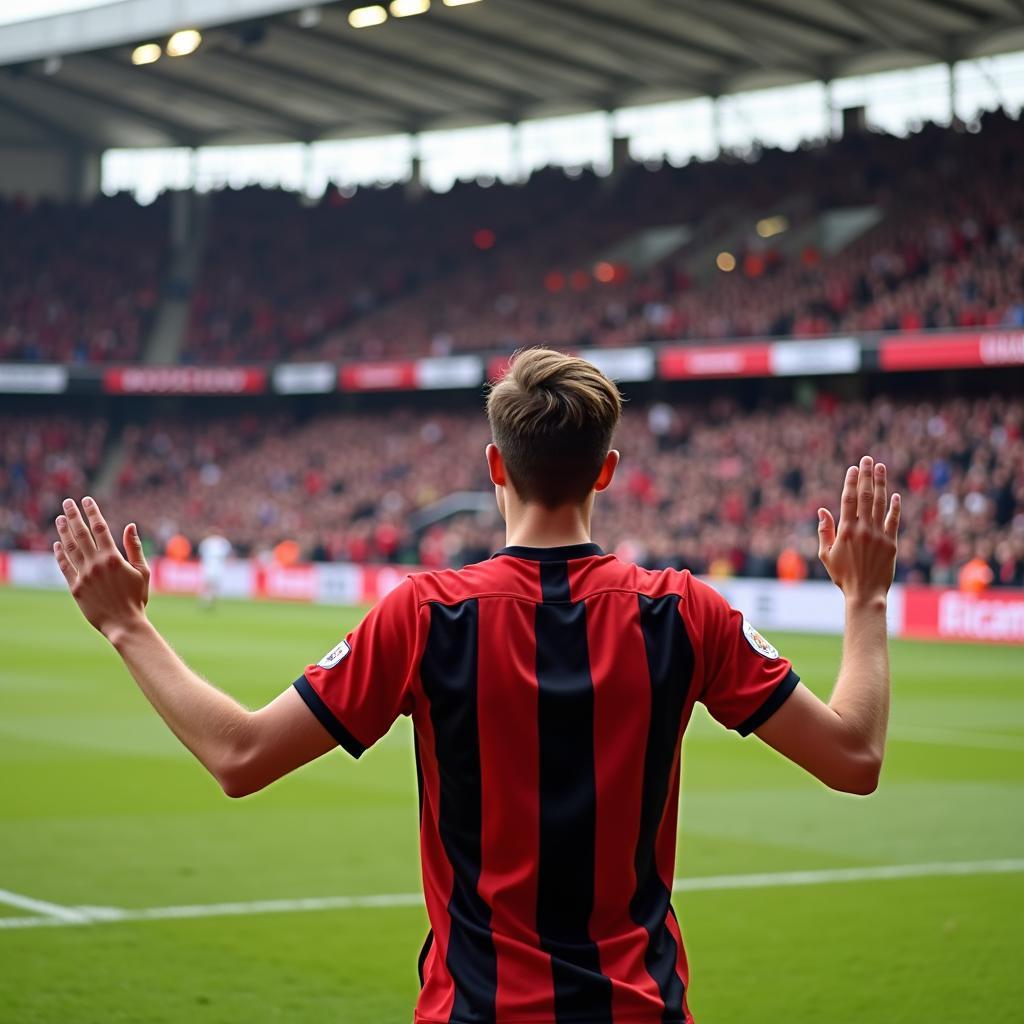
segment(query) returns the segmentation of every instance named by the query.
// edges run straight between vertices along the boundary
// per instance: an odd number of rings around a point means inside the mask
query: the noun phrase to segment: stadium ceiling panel
[[[653,0],[487,0],[455,6],[434,0],[425,13],[358,30],[348,22],[356,2],[305,5],[274,0],[119,0],[87,10],[0,28],[0,145],[63,144],[94,149],[118,146],[185,145],[318,140],[471,125],[706,95],[961,59],[1024,47],[1024,0]],[[147,41],[163,47],[178,28],[199,28],[204,38],[195,53],[134,67],[132,50]]]

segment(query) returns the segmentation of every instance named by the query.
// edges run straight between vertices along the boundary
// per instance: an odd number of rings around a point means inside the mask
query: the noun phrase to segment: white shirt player
[[[212,534],[201,541],[198,546],[198,551],[202,568],[204,588],[208,591],[216,591],[219,587],[223,576],[225,564],[232,552],[231,543],[223,536],[216,534]]]

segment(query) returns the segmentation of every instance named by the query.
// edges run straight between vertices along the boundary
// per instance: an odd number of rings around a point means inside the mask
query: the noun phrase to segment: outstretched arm
[[[96,502],[87,496],[82,502],[83,513],[70,498],[56,522],[60,539],[54,546],[55,556],[73,597],[88,621],[112,643],[147,699],[179,739],[215,777],[227,795],[235,797],[252,793],[337,745],[291,686],[263,709],[251,712],[193,672],[167,643],[146,616],[150,574],[135,524],[128,524],[122,537],[127,558],[120,553]]]
[[[897,493],[887,502],[886,467],[865,455],[859,466],[850,467],[845,478],[838,533],[830,511],[819,509],[819,555],[834,583],[844,592],[846,614],[842,661],[835,689],[827,705],[802,685],[756,733],[761,739],[833,788],[864,795],[876,789],[884,754],[890,697],[890,682],[886,623],[886,597],[894,575],[901,499]]]

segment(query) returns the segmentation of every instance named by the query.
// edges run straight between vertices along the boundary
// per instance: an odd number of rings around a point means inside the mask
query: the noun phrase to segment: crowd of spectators
[[[53,521],[65,496],[81,496],[91,484],[100,466],[108,429],[107,420],[96,417],[76,417],[68,415],[0,415],[0,549],[48,550],[55,537]]]
[[[425,289],[413,292],[327,335],[315,353],[335,359],[514,348],[542,342],[562,346],[615,346],[665,340],[794,335],[804,337],[850,330],[890,330],[1024,324],[1024,187],[1015,171],[1020,149],[1020,123],[1001,114],[989,114],[975,133],[930,127],[915,136],[854,135],[821,148],[794,152],[766,151],[754,162],[727,159],[653,171],[637,165],[603,184],[585,173],[571,202],[516,241],[497,236],[494,247]],[[616,258],[617,247],[646,229],[675,224],[690,225],[694,239],[680,250],[641,273]],[[880,219],[852,243],[830,253],[814,229],[826,212],[873,207]],[[787,209],[789,232],[765,239],[755,232],[758,220]],[[735,249],[733,272],[715,270],[716,240]],[[530,185],[521,191],[538,196],[543,189]]]
[[[204,261],[194,295],[184,351],[185,362],[262,362],[308,355],[314,342],[335,336],[375,311],[385,309],[408,294],[447,296],[452,274],[462,266],[483,264],[498,239],[511,247],[587,194],[586,183],[572,182],[559,171],[541,171],[525,187],[458,185],[447,194],[417,193],[404,186],[361,191],[348,198],[332,187],[315,205],[287,192],[254,188],[214,195]],[[372,356],[392,346],[370,343],[360,348],[360,355]]]
[[[99,198],[87,205],[44,203],[33,205],[17,200],[0,200],[0,361],[54,361],[84,363],[138,360],[159,301],[168,247],[167,200],[139,208],[130,197]]]
[[[904,495],[898,579],[954,585],[965,562],[979,557],[991,566],[994,584],[1024,586],[1024,401],[1003,397],[939,402],[878,399],[863,404],[820,396],[810,405],[791,404],[745,409],[726,399],[697,404],[661,403],[628,409],[616,441],[624,456],[616,482],[597,502],[594,538],[607,549],[650,566],[677,566],[717,575],[799,578],[823,576],[817,557],[816,509],[836,506],[845,468],[866,451],[887,462],[891,481]],[[193,543],[215,531],[229,537],[238,553],[265,556],[284,539],[295,543],[302,559],[351,561],[397,561],[437,567],[479,560],[504,543],[495,512],[465,512],[424,527],[424,510],[452,493],[490,491],[482,452],[490,433],[480,412],[325,413],[300,422],[286,416],[172,420],[135,426],[126,431],[123,469],[109,508],[117,523],[134,518],[159,551],[173,535],[185,533]]]
[[[1021,122],[992,112],[971,131],[930,126],[907,138],[855,132],[826,144],[656,169],[629,164],[607,178],[547,169],[520,185],[465,183],[440,196],[401,185],[344,195],[333,187],[316,203],[280,190],[227,190],[210,197],[204,246],[181,355],[189,363],[229,363],[318,358],[347,359],[513,349],[524,345],[609,346],[676,340],[994,325],[1024,326],[1024,185],[1016,171],[1021,148]],[[0,202],[0,359],[111,362],[139,358],[165,276],[170,196],[145,209],[120,196],[81,206]],[[835,251],[822,235],[823,214],[853,208],[875,209],[877,223]],[[691,241],[649,266],[637,256],[642,231],[685,224]],[[770,214],[789,229],[763,239],[754,226]],[[719,247],[731,249],[732,272],[714,269]]]

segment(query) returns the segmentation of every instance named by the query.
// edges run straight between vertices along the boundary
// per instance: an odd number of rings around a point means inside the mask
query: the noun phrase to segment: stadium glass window
[[[300,143],[289,144],[203,147],[196,151],[195,189],[201,192],[225,188],[240,188],[252,185],[282,188],[296,192],[303,188],[305,173],[305,147]]]
[[[192,188],[194,181],[193,152],[187,148],[155,148],[151,149],[112,149],[104,152],[101,161],[101,177],[102,191],[109,195],[121,192],[133,192],[138,203],[148,204],[154,201],[160,193],[169,190],[183,190]]]
[[[973,120],[980,111],[994,110],[1000,107],[1015,116],[1019,114],[1024,104],[1024,54],[1016,53],[961,62],[955,66],[956,106],[957,116],[966,122]]]
[[[694,159],[710,159],[717,155],[718,149],[715,137],[713,101],[708,98],[697,99],[623,108],[613,112],[612,123],[615,136],[628,139],[629,152],[632,159],[638,161],[656,161],[664,159],[678,167]]]
[[[797,85],[739,93],[718,98],[719,140],[722,150],[748,152],[756,143],[791,150],[808,140],[823,139],[829,134],[825,87],[820,81]]]
[[[517,142],[518,176],[525,177],[538,169],[551,166],[573,168],[592,167],[599,173],[609,173],[612,163],[612,138],[610,128],[611,118],[605,111],[584,114],[523,121],[517,127]]]
[[[421,180],[426,187],[437,192],[449,191],[456,181],[487,178],[514,181],[518,177],[515,130],[508,123],[489,126],[445,131],[424,132],[418,136],[418,151],[421,164]]]
[[[392,184],[409,180],[412,173],[414,141],[410,135],[390,135],[364,139],[316,142],[309,146],[309,162],[304,191],[313,196],[320,196],[330,182],[343,188],[366,187]]]
[[[900,137],[917,130],[927,121],[945,125],[950,122],[949,68],[944,64],[934,64],[911,69],[835,79],[832,84],[833,102],[837,109],[859,106],[864,106],[867,123],[872,127]]]

